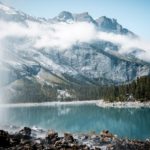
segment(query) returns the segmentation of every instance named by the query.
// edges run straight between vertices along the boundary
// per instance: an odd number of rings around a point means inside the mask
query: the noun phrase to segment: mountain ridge
[[[38,17],[33,17],[23,12],[20,13],[25,20],[24,16],[25,17],[27,17],[32,20],[39,21],[49,21],[47,20],[54,21],[65,21],[65,23],[68,19],[74,21],[83,21],[90,22],[94,23],[97,27],[102,29],[104,31],[124,34],[124,35],[129,34],[130,36],[137,37],[134,33],[125,28],[124,28],[118,23],[116,19],[112,18],[112,19],[105,16],[102,16],[94,20],[88,12],[78,13],[74,13],[74,14],[68,11],[61,11],[56,17],[52,18],[47,18],[49,19]],[[3,5],[3,8],[7,9],[6,13],[9,9],[12,10],[12,15],[15,15],[21,11],[18,11],[14,8],[13,7],[9,7],[0,2],[1,6],[1,11]],[[110,24],[110,30],[108,27]],[[113,29],[112,27],[113,25]]]
[[[136,35],[132,32],[127,29],[122,27],[117,21],[116,19],[112,18],[112,19],[105,16],[102,16],[96,19],[93,19],[89,13],[87,12],[80,13],[76,14],[78,13],[71,14],[73,13],[67,11],[63,11],[59,13],[58,16],[54,17],[53,19],[57,21],[62,21],[67,22],[67,20],[74,21],[80,21],[78,22],[83,21],[91,23],[89,22],[91,22],[96,26],[102,30],[104,31],[117,33],[120,34],[120,33],[125,35],[127,34],[134,37],[137,37],[137,35]]]
[[[80,95],[83,99],[85,94],[80,93],[80,88],[89,88],[108,85],[116,85],[130,82],[141,76],[150,75],[150,64],[142,60],[138,59],[134,54],[139,51],[135,48],[132,54],[125,55],[118,52],[119,46],[111,41],[103,40],[96,40],[92,42],[76,42],[73,45],[62,50],[55,46],[51,48],[44,47],[40,48],[33,47],[33,43],[35,39],[40,39],[41,37],[37,34],[37,30],[39,33],[46,28],[46,32],[42,36],[46,36],[51,31],[55,36],[55,31],[59,26],[63,21],[63,25],[73,25],[77,22],[80,23],[85,22],[89,25],[94,25],[98,31],[117,35],[130,36],[134,38],[138,37],[135,34],[121,26],[115,19],[111,19],[104,16],[95,21],[88,12],[77,14],[73,14],[66,11],[61,12],[59,15],[51,19],[37,18],[28,15],[24,13],[8,7],[0,3],[0,21],[4,21],[7,23],[15,23],[15,26],[19,27],[23,36],[17,36],[18,27],[16,30],[16,35],[6,36],[3,40],[5,45],[4,58],[0,60],[0,65],[1,66],[0,72],[2,80],[0,84],[1,94],[8,102],[19,101],[24,95],[27,99],[27,101],[36,101],[38,96],[45,101],[52,100],[52,99],[59,100],[63,97],[63,99],[78,99]],[[32,37],[24,36],[24,32],[28,33]],[[28,29],[30,24],[33,24],[32,30]],[[44,44],[50,43],[54,39],[50,39]],[[33,32],[34,28],[37,28],[36,32]],[[33,37],[35,33],[39,37]],[[53,28],[56,24],[57,28]],[[65,92],[65,96],[61,94]],[[8,96],[4,95],[7,93]]]

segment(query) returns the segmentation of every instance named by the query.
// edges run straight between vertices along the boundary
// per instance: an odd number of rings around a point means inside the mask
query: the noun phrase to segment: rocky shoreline
[[[94,133],[88,134],[73,135],[69,133],[64,133],[64,135],[60,136],[57,132],[53,131],[48,131],[47,133],[42,130],[40,130],[41,134],[42,132],[46,135],[43,137],[39,137],[36,135],[36,131],[27,127],[24,127],[24,128],[14,133],[9,133],[7,132],[8,131],[0,130],[0,150],[150,150],[150,140],[148,139],[144,141],[135,140],[123,139],[119,138],[115,135],[106,130],[103,131],[99,134]]]
[[[135,101],[131,101],[119,102],[121,101],[117,102],[110,102],[102,100],[99,100],[96,104],[97,106],[102,107],[108,107],[123,108],[150,108],[150,101],[146,102]]]

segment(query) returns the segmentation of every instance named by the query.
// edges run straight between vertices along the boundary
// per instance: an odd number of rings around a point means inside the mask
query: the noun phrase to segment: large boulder
[[[30,138],[31,134],[31,129],[27,127],[24,127],[23,129],[19,131],[19,133],[25,136],[29,136]]]
[[[74,139],[72,135],[68,133],[64,133],[64,138],[65,142],[72,143],[74,142]]]
[[[54,131],[49,131],[46,137],[46,140],[48,144],[55,144],[55,142],[59,140],[58,133]]]
[[[10,145],[10,137],[8,133],[9,132],[3,131],[5,130],[0,130],[0,147],[9,147]]]

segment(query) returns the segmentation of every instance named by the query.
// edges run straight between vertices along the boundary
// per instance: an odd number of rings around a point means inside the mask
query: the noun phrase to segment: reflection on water
[[[101,108],[93,104],[86,105],[72,105],[48,106],[26,107],[14,107],[6,108],[0,107],[0,125],[6,125],[27,126],[31,126],[29,127],[35,126],[46,129],[53,129],[62,132],[68,131],[71,132],[85,132],[96,131],[98,134],[102,129],[107,129],[116,134],[120,136],[141,139],[145,139],[150,137],[150,109],[146,108],[140,109],[129,108],[131,109],[107,108]]]

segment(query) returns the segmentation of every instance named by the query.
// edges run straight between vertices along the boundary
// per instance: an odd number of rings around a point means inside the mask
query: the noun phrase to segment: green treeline
[[[79,98],[79,100],[100,99],[104,99],[104,100],[113,102],[114,101],[131,101],[136,100],[145,101],[149,101],[150,99],[150,76],[144,76],[139,78],[138,78],[130,83],[126,84],[124,84],[116,86],[108,86],[90,87],[81,87],[77,90],[76,88],[75,92],[76,91],[77,98]]]
[[[104,99],[111,101],[129,101],[136,100],[145,101],[149,101],[150,99],[150,77],[148,76],[144,76],[139,78],[138,78],[130,83],[128,84],[121,85],[117,86],[110,87],[109,92],[105,97],[104,95]]]
[[[17,92],[12,96],[8,96],[12,93],[7,92],[7,97],[12,99],[8,99],[8,102],[15,102],[13,103],[22,102],[36,102],[57,101],[63,101],[84,100],[89,100],[104,99],[104,100],[113,102],[114,101],[132,101],[136,100],[145,101],[150,101],[150,76],[144,76],[139,78],[138,78],[130,83],[128,83],[116,86],[116,85],[107,86],[105,85],[98,86],[92,85],[94,86],[88,85],[76,84],[61,84],[54,86],[49,85],[45,84],[42,85],[33,78],[32,80],[27,79],[23,79],[17,82],[17,86],[13,89]],[[67,92],[69,96],[62,95],[61,96],[59,91],[63,91]]]

